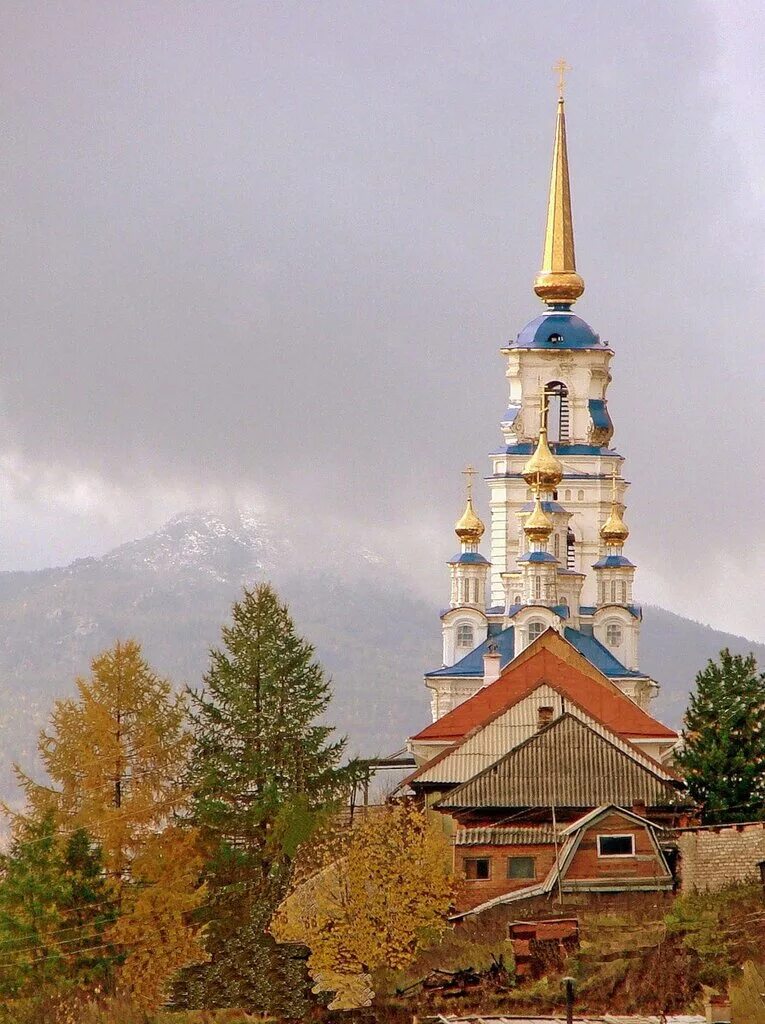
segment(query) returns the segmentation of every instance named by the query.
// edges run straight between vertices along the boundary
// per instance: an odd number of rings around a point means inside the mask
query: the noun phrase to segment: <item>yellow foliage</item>
[[[52,806],[67,829],[83,828],[101,844],[107,871],[118,878],[124,875],[145,841],[181,806],[186,797],[180,779],[190,750],[191,738],[184,728],[185,708],[181,697],[172,695],[170,683],[157,677],[142,658],[139,644],[128,640],[94,658],[90,680],[77,679],[78,699],[57,700],[51,717],[52,731],[41,735],[39,747],[41,759],[55,787],[50,790],[21,775],[32,809],[38,813]]]
[[[146,1010],[161,1005],[166,984],[179,968],[207,960],[200,930],[189,923],[189,914],[204,901],[204,890],[198,883],[203,862],[196,832],[172,825],[174,814],[182,809],[188,798],[183,782],[192,739],[185,728],[185,707],[182,697],[173,694],[170,683],[156,676],[142,657],[139,644],[128,640],[94,658],[90,680],[77,679],[78,699],[58,700],[53,707],[51,732],[40,735],[39,754],[54,786],[45,788],[19,773],[27,794],[31,818],[52,810],[57,826],[65,835],[81,827],[101,845],[105,870],[112,882],[121,915],[106,937],[126,953],[118,978],[119,993]]]
[[[196,885],[203,862],[195,831],[170,827],[150,839],[133,863],[133,871],[141,883],[128,908],[109,931],[109,940],[128,951],[118,978],[118,993],[129,996],[133,1002],[145,1009],[157,1009],[165,999],[167,981],[184,965],[204,962],[208,957],[204,950],[202,929],[188,926],[188,916],[204,901],[205,889]]]
[[[308,966],[315,981],[323,987],[332,980],[331,990],[338,992],[338,976],[347,978],[346,989],[364,990],[360,978],[380,967],[401,968],[408,965],[425,942],[436,940],[446,928],[446,919],[453,893],[449,872],[449,844],[441,832],[428,821],[427,814],[404,802],[367,816],[348,833],[343,854],[296,888],[280,906],[270,927],[277,941],[302,943],[310,948]]]

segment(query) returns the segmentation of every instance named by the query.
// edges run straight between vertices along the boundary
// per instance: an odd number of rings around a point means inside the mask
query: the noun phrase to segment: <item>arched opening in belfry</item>
[[[567,385],[559,381],[550,381],[545,386],[545,390],[547,413],[546,421],[548,440],[554,443],[566,443],[570,437],[570,415]]]
[[[575,536],[573,531],[570,527],[567,531],[567,547],[566,568],[570,570],[576,570],[576,545]]]

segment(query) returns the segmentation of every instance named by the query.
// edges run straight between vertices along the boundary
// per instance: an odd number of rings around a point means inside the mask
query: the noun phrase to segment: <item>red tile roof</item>
[[[413,740],[435,740],[454,743],[470,732],[486,724],[523,698],[542,682],[548,682],[567,695],[584,710],[622,738],[662,738],[673,741],[677,734],[642,710],[613,683],[599,672],[564,639],[548,630],[534,645],[535,650],[528,649],[530,656],[514,659],[495,682],[484,688],[414,736]]]

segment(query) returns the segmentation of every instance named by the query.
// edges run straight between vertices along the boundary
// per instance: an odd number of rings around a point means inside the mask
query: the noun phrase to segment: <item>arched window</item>
[[[474,578],[473,585],[473,603],[478,604],[479,602],[479,580]]]
[[[513,604],[517,606],[521,604],[522,602],[522,598],[521,594],[515,594],[513,598]]]
[[[542,593],[542,580],[540,575],[536,574],[534,577],[534,598],[537,600],[541,599]]]
[[[457,647],[468,648],[472,648],[474,644],[474,633],[472,625],[468,623],[462,623],[457,627],[456,640]]]
[[[564,607],[568,609],[568,602],[567,598],[563,595],[561,595],[559,600],[559,604]]]
[[[607,624],[606,631],[606,642],[609,647],[619,647],[622,642],[622,628],[620,624],[615,622],[611,622]]]
[[[528,626],[528,632],[529,644],[537,638],[545,631],[547,625],[543,622],[538,620],[532,620]]]
[[[585,494],[583,489],[579,489],[577,493],[577,500],[581,502],[582,501],[584,501]]]
[[[610,589],[611,601],[613,604],[617,603],[617,582],[614,580],[612,580]]]
[[[626,605],[627,601],[627,588],[626,581],[621,581],[620,587],[621,595],[621,603]]]
[[[564,493],[564,499],[567,503],[571,501],[572,493],[570,489],[566,489]]]
[[[567,386],[559,381],[553,381],[545,384],[545,394],[547,401],[547,421],[548,439],[552,442],[567,442],[570,435],[570,418]]]

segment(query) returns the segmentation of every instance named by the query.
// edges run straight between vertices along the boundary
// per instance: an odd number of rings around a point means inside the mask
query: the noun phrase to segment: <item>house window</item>
[[[507,861],[507,877],[510,879],[532,879],[536,877],[535,860],[533,857],[522,857],[509,857]]]
[[[534,597],[537,601],[541,599],[542,584],[541,575],[534,575]]]
[[[519,594],[515,594],[513,600],[514,605],[520,605],[522,602],[522,596]]]
[[[535,620],[529,623],[528,630],[529,644],[536,639],[544,632],[546,627],[544,622],[537,620]]]
[[[580,489],[577,493],[577,500],[581,502],[582,501],[584,501],[585,493],[584,495],[584,490]]]
[[[620,584],[621,598],[621,603],[626,605],[627,601],[627,590],[626,581],[622,581]]]
[[[617,582],[612,579],[610,588],[611,598],[611,603],[617,603]]]
[[[597,835],[598,857],[631,857],[635,855],[635,838],[633,834],[625,834],[621,835]]]
[[[457,627],[456,642],[458,647],[468,647],[472,648],[474,643],[474,638],[473,627],[469,624],[462,623]]]
[[[570,489],[566,489],[564,495],[564,499],[567,503],[571,501],[571,495],[572,493]]]
[[[465,858],[464,863],[465,877],[469,880],[488,880],[491,876],[491,859],[487,857],[483,858]]]
[[[573,531],[570,528],[567,532],[567,554],[566,567],[570,570],[575,570],[576,566],[575,539]]]
[[[621,645],[623,636],[621,625],[618,623],[608,623],[606,629],[606,642],[609,647],[617,647]]]

